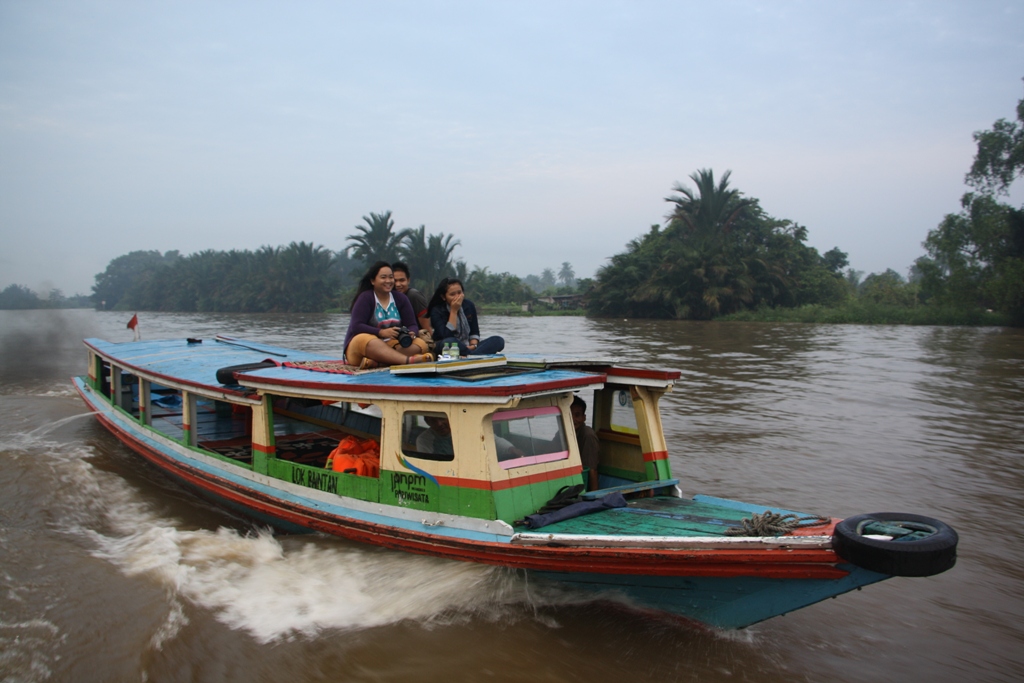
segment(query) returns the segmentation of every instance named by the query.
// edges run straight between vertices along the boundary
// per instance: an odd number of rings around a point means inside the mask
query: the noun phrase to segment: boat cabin
[[[115,344],[95,339],[86,340],[89,356],[88,385],[155,439],[173,442],[213,465],[247,470],[267,478],[363,501],[429,512],[513,523],[543,506],[562,487],[586,482],[569,407],[576,392],[588,397],[588,418],[600,441],[598,474],[601,488],[667,486],[671,477],[658,404],[679,373],[622,368],[605,361],[512,357],[473,362],[460,361],[360,372],[321,356],[223,338],[205,342],[180,340]],[[227,385],[217,381],[217,370],[240,365]]]

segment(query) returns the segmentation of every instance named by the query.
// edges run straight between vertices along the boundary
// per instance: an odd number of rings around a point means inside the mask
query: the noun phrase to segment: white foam
[[[167,619],[150,639],[155,649],[174,637],[187,622],[184,601],[198,605],[232,628],[246,630],[262,642],[315,634],[325,629],[354,629],[378,626],[410,619],[429,626],[480,617],[495,620],[542,617],[521,606],[579,601],[579,594],[540,590],[514,571],[351,544],[339,539],[315,535],[278,538],[268,531],[244,535],[233,529],[182,529],[177,521],[158,514],[148,500],[118,475],[97,469],[88,461],[94,454],[90,446],[51,442],[39,437],[44,431],[18,435],[18,452],[32,454],[34,466],[44,465],[53,481],[53,502],[60,505],[59,523],[65,532],[89,539],[93,555],[114,563],[125,575],[153,580],[166,589],[169,608]]]
[[[502,604],[510,592],[495,570],[484,566],[410,555],[393,551],[366,550],[320,536],[306,540],[290,539],[288,551],[269,531],[245,537],[229,529],[184,531],[149,519],[136,527],[138,531],[122,537],[93,535],[100,548],[95,554],[118,564],[129,575],[149,575],[167,587],[170,591],[214,612],[219,620],[233,628],[245,629],[262,642],[299,634],[312,635],[326,628],[343,629],[372,627],[408,619],[427,621],[453,611],[471,613],[483,606]],[[179,614],[170,619],[156,644],[174,635],[185,619]]]
[[[12,622],[0,621],[0,672],[4,673],[3,681],[24,681],[39,682],[47,680],[52,676],[51,665],[54,659],[53,645],[64,641],[58,627],[50,621],[42,619],[31,619],[23,622]]]
[[[48,398],[55,397],[60,398],[77,396],[77,392],[72,388],[61,390],[52,390],[41,393],[35,394],[33,396],[41,398]]]

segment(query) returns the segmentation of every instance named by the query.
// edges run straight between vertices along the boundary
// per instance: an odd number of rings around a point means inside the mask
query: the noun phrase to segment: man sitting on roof
[[[394,262],[392,266],[395,283],[394,290],[406,295],[409,299],[418,322],[422,336],[428,339],[432,338],[431,324],[425,295],[411,287],[411,275],[408,265],[403,262]]]

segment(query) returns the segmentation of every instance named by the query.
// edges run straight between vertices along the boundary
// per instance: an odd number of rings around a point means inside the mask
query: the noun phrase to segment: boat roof
[[[536,395],[601,386],[607,381],[670,387],[680,372],[616,367],[610,359],[549,356],[538,354],[481,357],[461,361],[398,367],[368,372],[355,372],[336,357],[227,337],[202,340],[177,339],[115,343],[93,338],[84,340],[87,346],[115,364],[159,383],[219,395],[250,396],[254,390],[315,396],[345,400],[382,398],[438,401],[449,400],[499,402],[514,396]],[[273,360],[274,366],[239,371],[235,374],[237,385],[223,385],[217,379],[217,371],[227,367],[255,364]],[[314,369],[319,365],[335,369],[331,370]]]

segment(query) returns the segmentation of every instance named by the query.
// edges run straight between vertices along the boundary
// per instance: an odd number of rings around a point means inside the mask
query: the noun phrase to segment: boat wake
[[[549,608],[597,600],[561,585],[536,582],[522,572],[369,547],[322,535],[278,536],[267,530],[191,528],[159,511],[160,505],[118,474],[93,465],[94,446],[79,443],[72,447],[51,438],[57,423],[3,438],[5,452],[24,463],[43,468],[51,495],[45,504],[59,521],[60,531],[86,540],[89,554],[114,564],[124,575],[158,584],[167,594],[167,617],[149,641],[157,650],[186,627],[193,605],[231,628],[248,632],[260,642],[316,636],[326,631],[373,628],[410,620],[429,628],[465,623],[477,618],[492,622],[538,621],[551,628],[560,626]],[[74,415],[59,421],[62,425],[88,415]]]
[[[413,619],[428,628],[480,618],[489,620],[548,619],[536,608],[570,600],[557,590],[547,593],[514,571],[357,545],[336,538],[317,535],[277,536],[267,530],[246,533],[233,529],[192,529],[158,511],[159,501],[152,501],[119,475],[93,465],[94,446],[79,444],[73,446],[51,439],[56,423],[3,438],[6,453],[39,471],[52,495],[43,503],[59,521],[59,531],[86,540],[89,554],[114,564],[124,575],[158,583],[167,593],[168,614],[162,627],[151,637],[151,645],[158,648],[187,625],[190,604],[207,611],[229,627],[246,631],[261,642],[312,636],[331,629],[366,629]],[[59,422],[73,421],[85,415],[75,415]]]
[[[364,550],[327,538],[279,539],[266,531],[246,536],[225,528],[215,530],[181,530],[163,521],[150,518],[125,535],[92,534],[98,548],[94,554],[117,564],[128,576],[146,575],[162,583],[174,601],[181,597],[214,613],[218,620],[233,628],[246,630],[261,642],[297,636],[313,636],[326,629],[362,629],[408,620],[435,623],[470,616],[487,604],[494,611],[517,591],[500,579],[502,572],[486,567],[413,556],[390,551]],[[161,641],[175,634],[175,626],[185,623],[178,614],[160,636]]]

